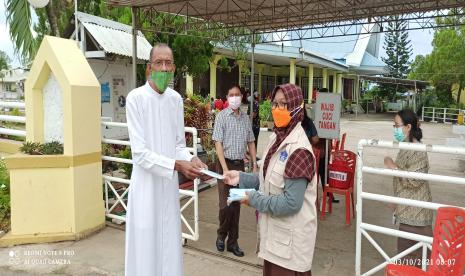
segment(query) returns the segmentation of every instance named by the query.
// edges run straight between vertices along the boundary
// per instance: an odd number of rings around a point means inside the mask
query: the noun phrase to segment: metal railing
[[[14,129],[10,128],[0,127],[0,134],[7,135],[22,137],[26,137],[26,131],[23,129]],[[2,115],[0,115],[0,116],[0,121],[6,122],[21,123],[25,124],[26,120],[25,116]],[[24,110],[25,108],[25,103],[23,102],[16,102],[0,101],[0,107],[5,108],[16,108]]]
[[[199,226],[198,203],[198,194],[200,181],[198,178],[194,180],[193,186],[193,190],[188,190],[178,189],[182,199],[183,198],[190,198],[181,207],[180,211],[181,213],[181,219],[184,225],[187,229],[188,233],[182,233],[182,238],[197,241],[199,238]],[[121,183],[129,187],[131,181],[120,177],[116,177],[107,175],[103,175],[103,177],[105,188],[105,205],[106,215],[108,218],[117,219],[122,221],[126,220],[125,216],[114,214],[111,213],[118,204],[121,204],[126,212],[128,210],[124,200],[130,188],[126,187],[125,190],[120,194],[115,188],[114,183]],[[193,147],[186,147],[193,155],[197,155],[197,149],[198,137],[196,128],[185,127],[185,132],[191,133],[193,137]],[[194,211],[194,221],[193,226],[187,221],[183,214],[184,210],[191,205],[193,203]],[[102,155],[102,160],[129,164],[133,164],[133,160],[129,159]],[[113,139],[102,138],[102,143],[110,144],[130,146],[129,141]],[[115,127],[120,127],[127,128],[127,123],[109,122],[102,122],[102,126]],[[109,192],[111,192],[115,198],[115,200],[111,202]]]
[[[364,166],[363,161],[363,152],[366,147],[379,148],[401,149],[418,151],[460,155],[465,156],[465,148],[450,147],[438,145],[431,145],[407,143],[400,143],[388,141],[370,140],[363,139],[359,141],[358,146],[356,186],[357,199],[356,210],[357,215],[356,220],[356,246],[355,275],[371,275],[383,269],[386,265],[395,261],[411,253],[422,247],[422,269],[425,270],[426,266],[427,249],[431,249],[433,238],[431,237],[420,235],[362,222],[362,208],[364,200],[370,200],[374,201],[412,206],[436,210],[440,207],[447,205],[437,203],[414,200],[365,192],[363,190],[363,173],[426,180],[434,181],[451,184],[465,185],[465,178],[448,176],[435,174],[421,173]],[[390,257],[372,237],[367,231],[417,241],[416,244],[402,252]],[[385,261],[366,272],[361,274],[361,244],[362,234],[383,257]]]
[[[439,122],[444,123],[457,123],[457,117],[459,113],[465,113],[465,110],[452,108],[444,108],[428,107],[424,107],[423,106],[422,111],[421,121]]]

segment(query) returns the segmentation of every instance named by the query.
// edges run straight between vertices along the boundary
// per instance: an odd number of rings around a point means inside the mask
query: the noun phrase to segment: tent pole
[[[137,28],[136,30],[137,22],[137,10],[136,6],[131,8],[132,14],[132,51],[133,81],[133,88],[137,88]],[[150,56],[149,59],[150,61]]]
[[[254,58],[255,40],[255,31],[253,31],[252,34],[252,46],[251,65],[251,74],[250,81],[251,79],[250,88],[250,94],[252,99],[249,104],[250,104],[250,116],[251,122],[253,119],[253,112],[254,94],[253,96],[254,90]]]
[[[355,119],[359,118],[358,117],[359,98],[360,90],[360,82],[359,77],[357,74],[356,81],[356,101],[357,105],[356,103],[355,115]]]

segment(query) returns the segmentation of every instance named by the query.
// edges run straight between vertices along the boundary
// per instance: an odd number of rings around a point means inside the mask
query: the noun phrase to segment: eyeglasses
[[[156,67],[162,67],[164,65],[167,67],[171,67],[173,65],[173,61],[171,60],[156,60],[153,62],[148,63],[151,64],[155,66]]]
[[[280,103],[274,102],[272,103],[272,107],[273,109],[277,108],[283,110],[287,109],[287,103],[282,103],[282,102]]]

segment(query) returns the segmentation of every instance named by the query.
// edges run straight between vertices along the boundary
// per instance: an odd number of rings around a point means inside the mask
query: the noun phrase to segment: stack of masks
[[[255,189],[247,189],[231,188],[229,191],[229,196],[227,200],[228,205],[232,202],[236,201],[240,201],[245,198],[246,194],[245,194],[246,192],[255,191]]]

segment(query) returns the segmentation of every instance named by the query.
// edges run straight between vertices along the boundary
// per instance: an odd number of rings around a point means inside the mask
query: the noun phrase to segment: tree
[[[10,36],[14,44],[15,48],[15,53],[22,57],[24,59],[28,59],[34,56],[37,49],[36,41],[33,36],[30,26],[32,25],[31,11],[30,6],[27,0],[6,0],[6,12],[7,22],[9,25],[9,30]]]
[[[384,76],[398,78],[406,79],[409,68],[409,62],[412,50],[410,41],[408,38],[408,33],[406,30],[406,22],[402,20],[399,16],[392,16],[387,28],[387,32],[385,36],[384,46],[383,46],[386,51],[387,58],[382,58],[388,67],[389,73]],[[389,84],[379,84],[380,91],[380,95],[383,95],[390,100],[395,100],[398,92],[404,92],[406,91],[405,87]]]
[[[7,54],[3,51],[0,50],[0,71],[5,69],[9,69],[10,67],[11,60]]]
[[[39,21],[33,27],[37,35],[35,39],[30,29],[31,21],[30,7],[27,0],[7,0],[7,7],[8,21],[11,26],[10,35],[15,42],[16,48],[20,56],[26,60],[31,60],[34,56],[37,49],[45,35],[59,36],[63,36],[64,31],[74,15],[74,2],[70,1],[50,0],[49,4],[43,8],[35,9]],[[194,33],[189,36],[168,34],[174,24],[179,30],[185,26],[184,17],[177,17],[173,15],[160,13],[155,18],[147,18],[139,24],[144,28],[148,28],[152,26],[158,26],[151,32],[145,32],[146,39],[153,45],[158,42],[163,42],[172,47],[177,67],[175,82],[175,87],[184,74],[188,73],[194,76],[198,76],[209,70],[209,61],[213,55],[213,50],[214,46],[208,40],[204,38],[209,36],[201,32]],[[104,0],[79,0],[77,10],[119,22],[125,24],[131,24],[131,12],[130,8],[109,8]],[[145,79],[145,72],[143,66],[139,66],[138,71],[138,79]],[[22,16],[26,13],[26,17]]]
[[[386,50],[387,58],[381,59],[385,62],[389,69],[388,77],[400,78],[405,79],[407,76],[409,68],[410,58],[412,51],[411,42],[408,37],[408,32],[406,31],[407,25],[406,21],[401,20],[398,15],[392,17],[387,28],[387,33],[385,37],[384,48]]]
[[[461,16],[453,16],[459,13],[457,9],[454,9],[449,12],[450,17],[445,19],[436,19],[437,26],[454,24],[457,26],[451,27],[444,27],[435,30],[433,41],[432,43],[433,49],[431,54],[423,57],[417,57],[412,64],[409,78],[413,78],[430,81],[434,86],[439,97],[446,101],[452,101],[452,95],[451,91],[453,85],[458,84],[459,88],[457,95],[456,102],[460,102],[461,93],[465,86],[465,29],[462,25],[465,23],[465,19]]]

